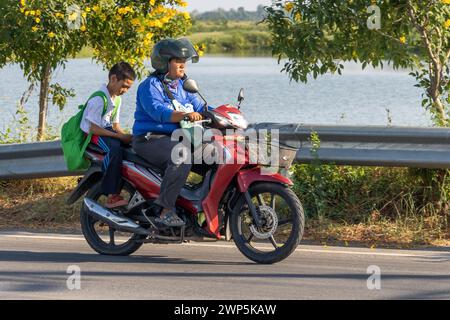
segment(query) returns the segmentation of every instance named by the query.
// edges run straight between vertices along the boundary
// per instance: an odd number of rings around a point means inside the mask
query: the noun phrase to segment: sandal
[[[172,211],[167,212],[162,218],[160,217],[155,218],[155,222],[156,221],[165,225],[169,227],[180,227],[185,225],[185,223],[175,212],[171,210]]]

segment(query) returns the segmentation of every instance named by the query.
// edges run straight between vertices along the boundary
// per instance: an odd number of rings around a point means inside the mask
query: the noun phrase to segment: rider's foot
[[[128,205],[128,201],[125,200],[121,195],[117,194],[110,194],[107,199],[105,207],[110,209],[124,206]]]
[[[173,209],[169,209],[165,208],[161,213],[159,217],[155,219],[156,221],[165,225],[169,227],[181,227],[185,225],[185,223],[176,213]]]

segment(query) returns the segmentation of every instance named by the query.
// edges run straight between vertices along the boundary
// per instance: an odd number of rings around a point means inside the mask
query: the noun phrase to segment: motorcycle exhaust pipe
[[[88,198],[84,198],[84,203],[86,207],[89,214],[94,217],[102,221],[118,231],[128,232],[137,234],[142,235],[151,235],[150,231],[140,226],[130,219],[123,216],[119,216],[112,211],[100,205],[94,201]]]

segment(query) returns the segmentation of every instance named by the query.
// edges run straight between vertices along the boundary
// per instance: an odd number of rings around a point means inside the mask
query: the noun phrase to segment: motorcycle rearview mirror
[[[183,89],[188,92],[194,94],[198,94],[205,103],[204,106],[204,110],[206,113],[208,106],[207,102],[204,98],[200,93],[199,90],[198,86],[195,80],[191,79],[186,79],[183,84]]]
[[[188,92],[194,94],[199,92],[199,89],[197,84],[195,80],[191,79],[186,79],[183,84],[183,89]]]
[[[238,106],[240,110],[240,106],[242,102],[243,100],[244,102],[244,90],[242,87],[239,92],[238,99]]]

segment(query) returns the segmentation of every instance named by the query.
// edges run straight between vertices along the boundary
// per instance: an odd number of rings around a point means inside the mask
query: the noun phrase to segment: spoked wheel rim
[[[285,195],[274,190],[258,192],[251,194],[252,201],[263,224],[261,228],[257,228],[246,202],[238,218],[238,230],[241,237],[247,247],[256,253],[265,254],[275,253],[283,249],[292,239],[297,231],[295,225],[295,208],[291,206],[287,200]]]
[[[132,233],[119,231],[93,216],[88,214],[86,226],[90,234],[99,245],[109,250],[118,251],[128,247],[131,244],[136,242],[134,241],[140,237]],[[92,196],[91,199],[105,207],[107,196],[100,191],[100,184]],[[135,190],[128,183],[124,183],[121,193],[125,200],[129,201],[133,195]]]

